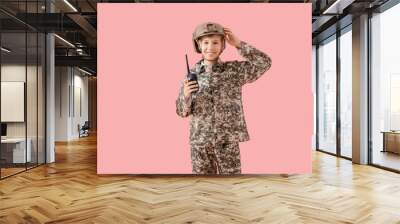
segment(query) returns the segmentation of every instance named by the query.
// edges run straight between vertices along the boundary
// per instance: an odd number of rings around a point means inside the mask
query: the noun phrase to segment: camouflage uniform
[[[249,137],[243,112],[242,101],[242,85],[255,81],[269,69],[271,65],[271,60],[269,56],[261,51],[242,41],[238,50],[240,55],[244,57],[247,61],[231,61],[223,62],[220,60],[212,66],[211,71],[206,71],[205,66],[202,60],[197,63],[191,71],[197,73],[199,88],[197,92],[192,94],[192,97],[185,101],[182,84],[178,98],[176,101],[176,111],[179,116],[184,117],[191,115],[190,128],[190,138],[193,173],[202,174],[214,173],[229,174],[234,174],[241,173],[239,142],[248,141]]]

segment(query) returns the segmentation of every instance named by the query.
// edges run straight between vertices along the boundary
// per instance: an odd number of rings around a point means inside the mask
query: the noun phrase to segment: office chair
[[[81,127],[79,127],[81,125],[78,125],[79,132],[79,138],[82,137],[86,137],[90,134],[88,132],[90,128],[89,121],[85,121],[84,125]]]

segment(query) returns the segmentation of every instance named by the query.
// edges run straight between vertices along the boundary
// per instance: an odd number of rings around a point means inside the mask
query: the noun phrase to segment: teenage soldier
[[[197,81],[190,81],[186,78],[182,83],[176,103],[176,111],[179,116],[184,117],[191,115],[190,128],[190,137],[192,168],[192,172],[196,174],[241,174],[241,167],[239,142],[248,141],[249,137],[243,112],[242,101],[242,85],[253,82],[265,73],[271,66],[271,60],[268,55],[237,38],[231,30],[213,22],[209,22],[198,25],[193,34],[193,42],[195,51],[202,54],[202,58],[190,71],[197,74]],[[236,48],[245,61],[229,61],[223,62],[219,57],[225,48],[225,42]]]

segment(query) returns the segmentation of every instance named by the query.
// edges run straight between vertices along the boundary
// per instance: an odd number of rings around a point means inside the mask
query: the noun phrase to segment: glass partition
[[[26,162],[30,162],[31,152],[28,144],[28,152],[26,149],[26,103],[26,76],[27,72],[26,59],[27,54],[26,49],[26,32],[12,33],[2,33],[1,35],[2,56],[1,57],[1,105],[0,109],[1,113],[2,137],[0,145],[2,166],[1,175],[4,177],[20,172],[26,169]]]
[[[45,47],[46,42],[44,33],[25,23],[17,19],[23,17],[29,13],[43,13],[45,9],[44,6],[45,1],[0,1],[0,7],[5,10],[0,12],[0,37],[1,55],[0,59],[1,103],[0,109],[1,113],[1,130],[2,135],[0,147],[0,177],[1,179],[36,166],[45,162],[45,63],[46,56]]]

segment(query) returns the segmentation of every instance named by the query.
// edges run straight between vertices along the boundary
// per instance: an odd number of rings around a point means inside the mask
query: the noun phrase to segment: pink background
[[[181,118],[176,113],[175,101],[178,95],[180,83],[186,74],[185,53],[187,53],[191,67],[202,57],[194,52],[191,39],[195,26],[203,22],[212,21],[219,23],[231,29],[236,36],[268,54],[272,59],[272,68],[255,82],[243,87],[243,105],[251,141],[240,143],[243,173],[263,174],[268,173],[311,173],[311,149],[313,122],[313,101],[311,89],[311,4],[272,4],[264,3],[230,4],[157,4],[146,3],[140,4],[98,4],[98,161],[97,168],[99,174],[176,174],[191,173],[189,137],[189,118]],[[228,45],[221,56],[222,60],[243,60],[232,46]]]

